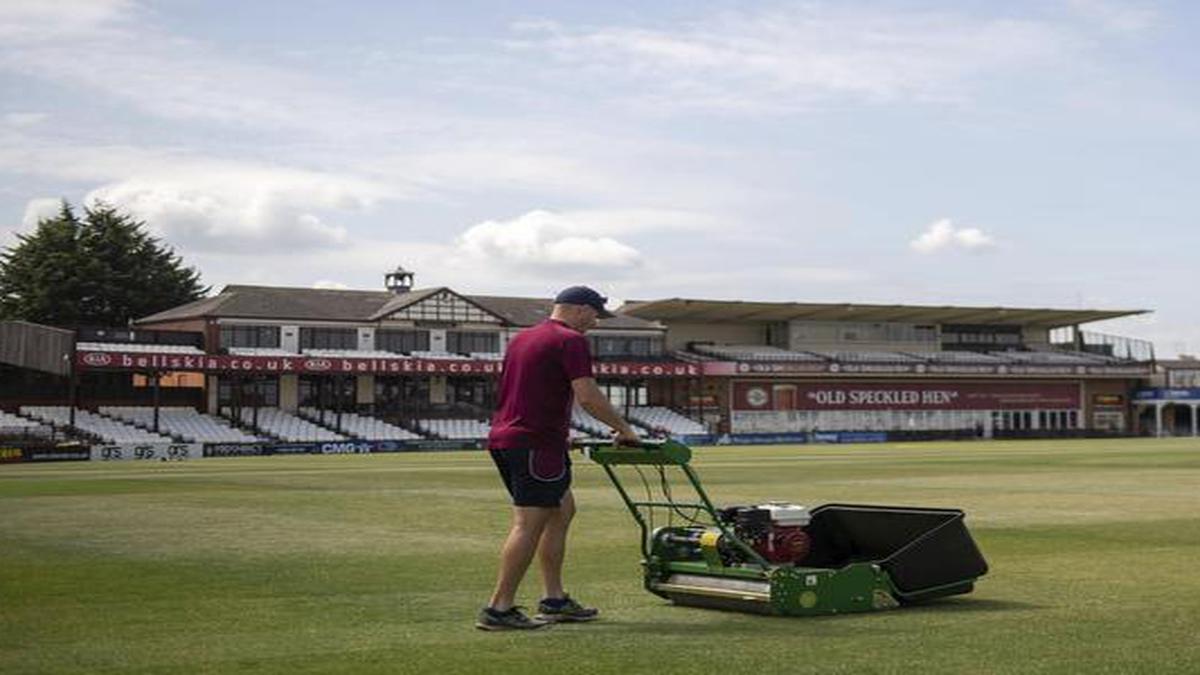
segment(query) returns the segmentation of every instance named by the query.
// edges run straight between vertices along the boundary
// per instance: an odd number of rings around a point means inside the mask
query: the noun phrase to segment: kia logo
[[[305,361],[305,368],[309,370],[320,371],[328,370],[332,367],[332,363],[328,360],[324,359],[310,359]]]
[[[754,387],[747,390],[746,395],[746,399],[749,404],[754,407],[761,407],[765,405],[769,402],[769,396],[763,388]]]
[[[100,367],[109,365],[112,361],[112,355],[105,353],[99,353],[93,352],[91,353],[86,353],[82,356],[82,360],[86,365]]]

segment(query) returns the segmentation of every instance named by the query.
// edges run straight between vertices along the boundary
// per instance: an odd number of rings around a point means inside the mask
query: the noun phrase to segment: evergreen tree
[[[83,326],[125,326],[132,320],[204,297],[209,289],[201,285],[198,271],[184,265],[175,253],[145,231],[145,224],[104,203],[85,209],[81,220],[65,200],[58,216],[41,220],[33,233],[18,236],[18,242],[0,253],[0,319],[17,319],[71,328]]]

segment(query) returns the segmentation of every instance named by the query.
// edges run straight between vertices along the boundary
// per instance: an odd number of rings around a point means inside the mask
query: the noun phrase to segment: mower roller
[[[986,563],[964,523],[964,511],[953,509],[844,504],[828,504],[812,508],[780,502],[714,508],[690,463],[692,450],[677,441],[646,441],[637,446],[618,446],[609,441],[585,441],[577,443],[607,474],[640,528],[645,589],[676,604],[777,615],[807,616],[882,610],[972,591],[976,580],[988,572]],[[678,501],[673,495],[668,474],[679,470],[690,484],[695,501]],[[637,500],[619,477],[618,467],[633,467],[647,496]],[[665,512],[667,523],[656,526],[654,515]]]

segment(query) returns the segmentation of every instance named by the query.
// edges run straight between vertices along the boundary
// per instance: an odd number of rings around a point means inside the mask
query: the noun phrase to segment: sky
[[[1200,241],[1194,185],[1200,169],[1200,57],[1194,49],[1200,3],[1113,0],[824,2],[454,2],[438,3],[182,0],[0,0],[0,246],[9,246],[61,203],[117,205],[135,215],[212,285],[251,284],[382,289],[384,274],[400,265],[415,272],[417,287],[444,286],[466,293],[548,297],[563,286],[587,282],[615,299],[689,298],[1154,310],[1145,316],[1093,324],[1092,330],[1154,341],[1159,357],[1200,352]]]

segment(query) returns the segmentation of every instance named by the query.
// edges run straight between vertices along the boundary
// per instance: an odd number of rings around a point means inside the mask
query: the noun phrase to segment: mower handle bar
[[[617,447],[640,448],[649,449],[663,446],[667,441],[664,439],[641,439],[635,443],[626,441],[618,442],[614,439],[580,439],[571,442],[572,447],[582,449],[589,449],[603,447]]]

